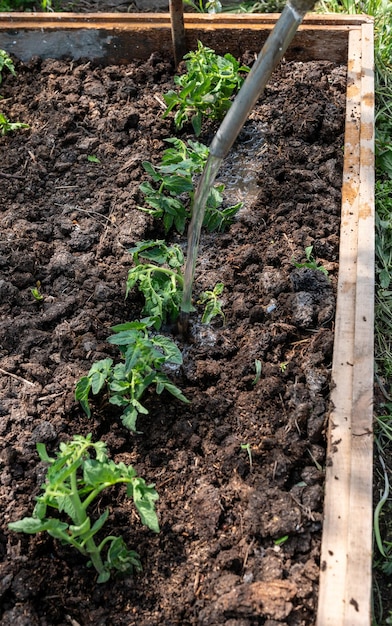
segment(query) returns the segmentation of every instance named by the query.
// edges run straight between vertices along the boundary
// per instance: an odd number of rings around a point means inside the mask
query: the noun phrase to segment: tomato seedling
[[[144,182],[139,187],[145,196],[144,200],[148,207],[138,206],[139,209],[150,214],[156,218],[162,219],[166,233],[173,227],[181,234],[184,232],[187,221],[191,218],[191,208],[195,193],[193,178],[197,175],[201,175],[206,164],[210,148],[200,143],[189,140],[187,144],[178,138],[168,138],[167,142],[174,146],[163,151],[161,164],[156,166],[147,161],[143,162],[143,167],[152,180]],[[224,184],[217,184],[211,191],[207,199],[205,214],[203,225],[209,230],[222,230],[232,222],[234,216],[242,206],[242,202],[228,208],[222,208]]]
[[[161,324],[169,320],[174,321],[178,318],[180,311],[184,281],[182,270],[184,259],[181,248],[176,245],[168,247],[162,239],[155,241],[144,241],[128,251],[132,254],[135,267],[129,271],[126,289],[126,296],[128,296],[131,289],[136,286],[143,293],[145,300],[143,310],[144,314],[155,320],[154,325],[157,331]],[[219,298],[223,291],[224,283],[217,283],[213,290],[202,292],[197,304],[204,304],[205,308],[202,317],[202,323],[209,324],[214,317],[219,315],[225,319],[222,309],[222,302]],[[152,261],[150,263],[142,263],[142,258]]]
[[[145,302],[143,309],[143,314],[155,319],[154,327],[158,330],[162,324],[169,319],[173,321],[178,317],[180,308],[184,281],[181,270],[185,258],[179,245],[167,246],[163,240],[156,241],[145,241],[138,244],[129,251],[132,255],[135,266],[129,270],[126,286],[126,298],[133,287],[137,286],[144,296]],[[140,257],[150,261],[150,263],[143,263]]]
[[[14,64],[11,58],[5,50],[0,49],[0,85],[2,81],[2,72],[5,67],[13,76],[16,76],[16,72],[15,69]]]
[[[313,256],[313,246],[306,246],[305,249],[305,253],[306,261],[301,263],[295,262],[293,259],[293,265],[297,268],[304,268],[321,271],[324,275],[328,277],[328,273],[327,269],[323,266],[318,264],[316,260]]]
[[[228,53],[222,57],[218,55],[211,49],[205,46],[199,40],[197,51],[187,53],[184,57],[187,73],[174,77],[175,84],[179,87],[179,91],[171,90],[163,95],[167,108],[163,114],[166,118],[172,110],[177,109],[174,118],[175,128],[180,131],[186,122],[191,121],[196,137],[200,135],[202,123],[204,117],[221,120],[231,106],[231,98],[240,88],[245,79],[241,74],[249,71],[249,67],[240,65],[234,57]]]
[[[83,555],[89,558],[88,566],[94,566],[98,574],[98,583],[106,582],[114,570],[125,574],[141,570],[139,555],[134,551],[128,550],[122,537],[106,536],[97,544],[94,537],[103,527],[109,516],[108,507],[94,523],[87,512],[90,506],[104,490],[117,484],[125,484],[128,497],[132,498],[143,524],[155,532],[159,532],[159,526],[154,504],[158,497],[153,485],[147,485],[143,479],[137,476],[132,466],[127,466],[121,462],[117,464],[108,459],[105,443],[99,441],[93,444],[90,434],[85,437],[77,435],[69,443],[61,443],[55,459],[49,456],[43,443],[37,443],[37,450],[41,460],[48,463],[46,480],[42,487],[43,493],[36,498],[37,502],[31,516],[8,524],[10,530],[30,534],[45,532],[65,544],[71,545]],[[49,516],[52,508],[60,513],[60,518]],[[71,522],[62,520],[67,515]],[[90,455],[94,451],[95,459]]]
[[[262,364],[260,360],[259,359],[255,359],[255,369],[256,373],[255,377],[252,382],[253,385],[256,385],[259,381],[261,376],[262,368]]]
[[[224,288],[224,283],[217,283],[213,289],[202,292],[198,301],[198,304],[205,304],[205,309],[201,321],[206,324],[210,323],[213,318],[219,315],[223,318],[223,323],[225,320],[225,316],[222,310],[222,306],[223,302],[219,297],[223,292]]]
[[[10,122],[4,114],[0,113],[0,134],[4,136],[9,133],[22,129],[28,129],[29,125],[24,123],[18,122]]]
[[[250,469],[250,471],[252,471],[253,465],[253,460],[251,447],[252,446],[248,443],[244,444],[241,444],[241,450],[245,450],[247,452],[249,461]]]
[[[2,113],[0,113],[0,135],[4,136],[9,133],[20,129],[29,128],[29,125],[24,123],[18,122],[12,122]],[[16,72],[14,66],[14,64],[11,58],[6,51],[0,49],[0,85],[3,79],[2,73],[5,67],[13,76],[16,76]]]
[[[156,392],[160,394],[165,390],[183,402],[188,403],[187,399],[163,371],[164,365],[182,365],[182,354],[174,342],[162,335],[153,335],[149,329],[156,321],[151,317],[144,320],[131,322],[118,325],[112,328],[115,334],[108,338],[108,342],[118,346],[123,360],[117,364],[113,364],[113,360],[109,358],[98,361],[92,366],[87,376],[81,377],[76,386],[75,397],[80,403],[87,416],[91,416],[89,401],[90,394],[97,395],[106,387],[110,403],[123,409],[121,419],[125,427],[136,433],[136,421],[139,414],[148,414],[148,410],[140,401],[148,387],[155,385]]]

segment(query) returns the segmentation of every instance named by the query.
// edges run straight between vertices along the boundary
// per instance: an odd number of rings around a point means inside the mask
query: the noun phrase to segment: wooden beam
[[[346,587],[346,624],[369,625],[371,620],[372,560],[372,535],[373,513],[372,489],[373,483],[373,391],[374,369],[374,300],[375,252],[374,159],[374,97],[373,54],[374,46],[372,25],[362,25],[361,119],[360,142],[360,194],[358,224],[358,242],[354,354],[351,452],[351,484],[349,508],[350,514],[350,521],[348,529],[348,575]]]
[[[372,487],[373,478],[372,467],[373,378],[374,280],[374,99],[373,66],[373,32],[371,24],[364,24],[359,31],[350,31],[344,167],[340,244],[339,273],[332,376],[331,409],[329,419],[324,516],[320,572],[320,584],[317,626],[371,626]]]
[[[52,13],[0,12],[0,29],[27,28],[55,28],[59,25],[66,25],[70,28],[92,28],[97,29],[108,26],[131,29],[139,27],[144,28],[146,24],[152,27],[158,24],[170,27],[170,13],[88,13],[56,12]],[[246,14],[222,13],[208,14],[186,13],[183,18],[186,25],[194,24],[198,25],[203,24],[216,28],[220,25],[232,29],[237,30],[248,26],[259,29],[265,26],[274,26],[280,14]],[[326,29],[337,27],[347,31],[353,26],[360,27],[364,23],[371,23],[371,18],[365,15],[319,14],[307,14],[303,20],[303,28],[312,25],[322,26]]]
[[[146,59],[155,51],[172,55],[172,31],[169,13],[157,14],[130,14],[108,13],[96,14],[56,13],[0,13],[0,47],[21,60],[27,61],[34,56],[57,58],[73,57],[74,59],[87,58],[96,63],[126,63],[135,59]],[[196,49],[198,40],[211,47],[220,55],[229,51],[237,57],[246,50],[259,52],[277,20],[278,14],[189,14],[184,14],[185,44],[188,50]],[[339,63],[346,63],[348,34],[351,29],[359,28],[369,19],[365,16],[328,16],[310,15],[305,17],[286,55],[287,60],[328,60]]]

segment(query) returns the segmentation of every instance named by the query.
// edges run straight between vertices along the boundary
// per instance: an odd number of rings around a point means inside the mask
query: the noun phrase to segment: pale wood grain
[[[371,24],[364,24],[360,31],[350,31],[349,50],[344,179],[342,191],[342,217],[340,241],[339,279],[332,376],[334,387],[331,394],[331,407],[328,435],[328,454],[321,561],[319,600],[317,626],[370,626],[371,620],[372,475],[372,461],[374,294],[374,95],[373,72],[373,30]]]

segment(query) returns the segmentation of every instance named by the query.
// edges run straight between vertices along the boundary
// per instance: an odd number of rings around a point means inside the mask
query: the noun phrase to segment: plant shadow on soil
[[[46,60],[17,65],[17,77],[6,76],[1,88],[8,118],[31,124],[30,130],[1,138],[0,340],[1,496],[0,572],[1,622],[4,626],[75,624],[152,626],[158,624],[306,626],[314,623],[317,600],[325,454],[325,425],[328,412],[339,236],[346,78],[346,68],[329,63],[282,63],[247,122],[246,141],[253,126],[264,129],[263,153],[257,160],[257,192],[225,233],[203,234],[193,297],[222,280],[225,320],[202,326],[198,312],[192,317],[192,342],[175,337],[184,354],[184,366],[170,374],[191,402],[185,406],[168,395],[147,394],[148,415],[139,417],[137,435],[124,430],[115,408],[102,398],[93,405],[93,417],[88,420],[74,400],[75,383],[96,360],[117,354],[106,341],[112,325],[140,317],[142,301],[136,294],[124,301],[126,275],[132,261],[127,249],[141,240],[164,236],[159,224],[136,207],[144,201],[138,185],[146,178],[141,162],[159,162],[167,138],[175,135],[171,119],[162,119],[161,95],[174,85],[171,63],[156,54],[147,61],[120,67],[92,67],[90,63]],[[44,473],[34,445],[43,441],[51,452],[72,435],[90,433],[106,442],[112,459],[134,465],[141,477],[156,485],[161,532],[158,536],[143,528],[122,489],[106,494],[98,506],[111,508],[106,530],[123,536],[128,546],[139,551],[144,572],[98,586],[84,559],[48,536],[31,537],[8,532],[7,523],[31,514]],[[294,266],[308,245],[330,274]],[[30,292],[39,280],[43,301],[37,303]],[[208,144],[216,127],[208,126],[200,140]],[[261,378],[254,384],[256,359],[262,362]],[[185,245],[186,237],[171,233],[167,239]],[[249,444],[252,466],[246,449],[241,445]],[[94,154],[100,163],[87,160]]]

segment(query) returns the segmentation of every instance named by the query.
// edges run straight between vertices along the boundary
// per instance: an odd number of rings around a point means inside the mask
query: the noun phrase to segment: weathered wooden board
[[[23,61],[27,61],[34,56],[45,58],[85,58],[98,63],[126,63],[133,59],[146,59],[157,50],[169,54],[173,52],[170,14],[106,14],[38,13],[34,14],[20,13],[0,13],[0,47]],[[198,39],[220,54],[228,52],[238,56],[246,50],[259,51],[276,22],[277,15],[266,15],[184,14],[186,45],[187,49],[196,49]],[[328,60],[346,64],[348,35],[349,29],[358,28],[369,19],[365,16],[311,16],[305,18],[286,55],[287,59],[308,60]]]
[[[322,548],[320,574],[320,589],[317,626],[371,626],[372,506],[372,456],[373,391],[374,281],[374,93],[373,70],[373,32],[371,24],[364,24],[360,31],[351,31],[349,38],[348,77],[344,172],[340,244],[338,293],[332,377],[334,387],[331,394],[332,407],[330,412]]]

